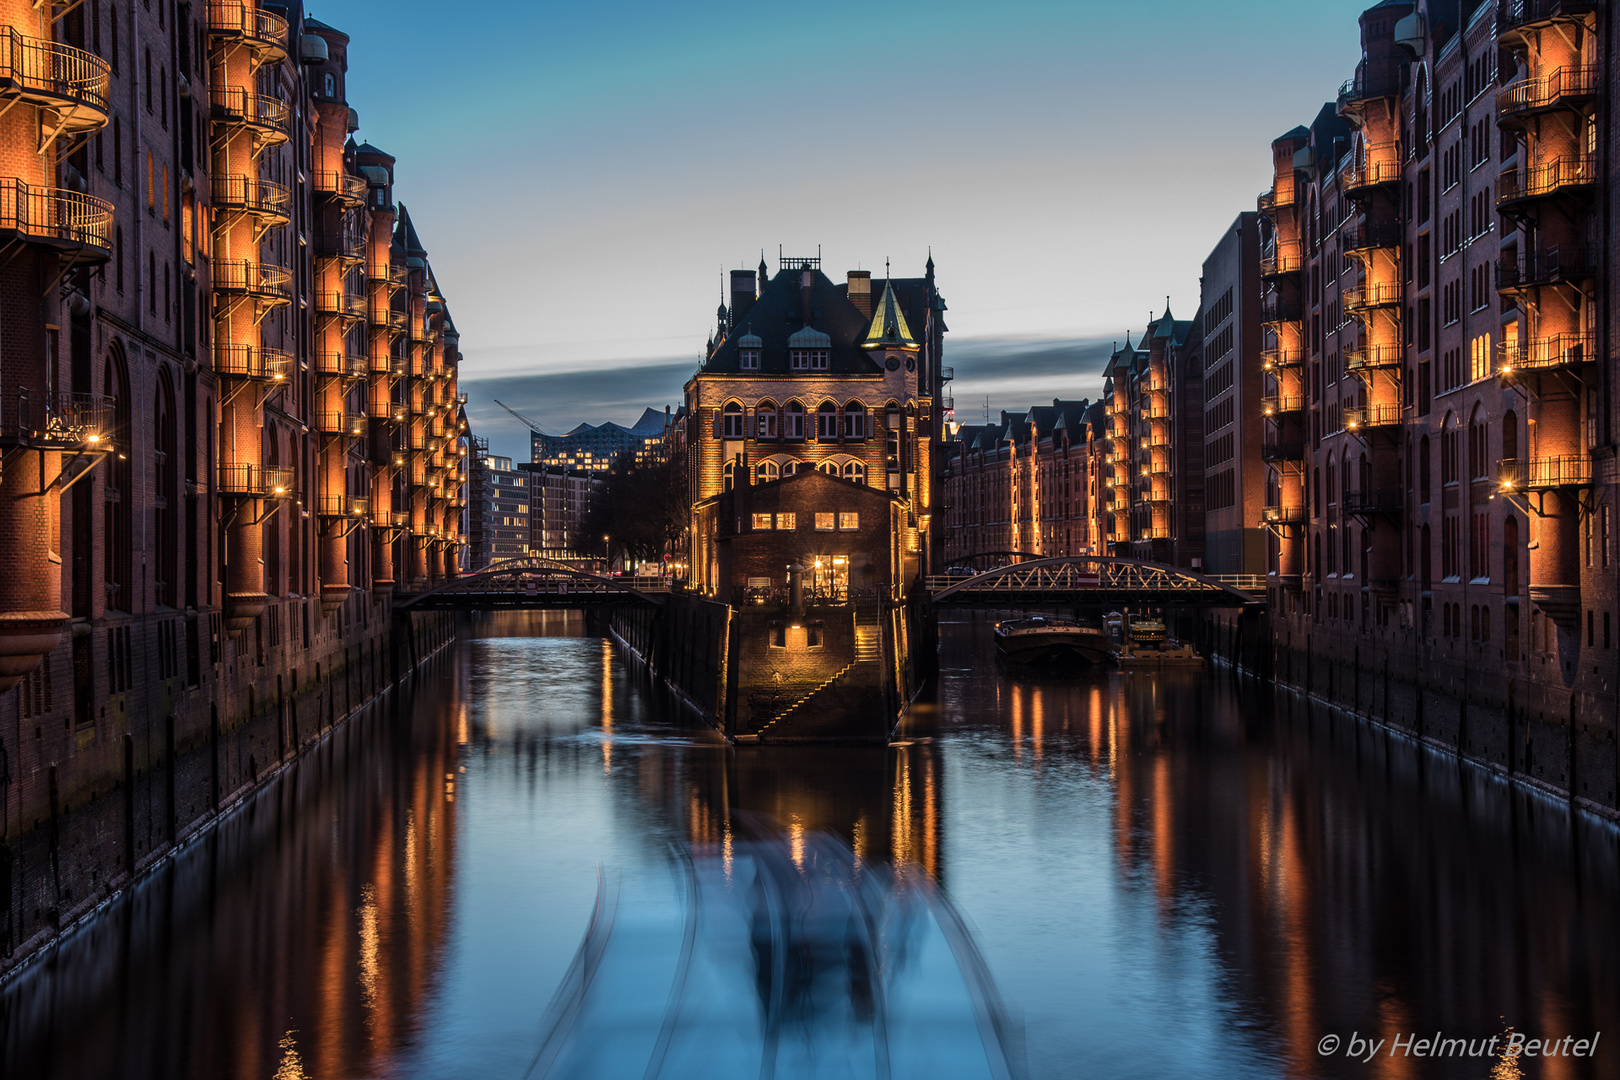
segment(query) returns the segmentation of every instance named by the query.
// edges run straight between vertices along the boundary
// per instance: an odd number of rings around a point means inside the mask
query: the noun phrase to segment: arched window
[[[1488,421],[1484,418],[1481,407],[1476,405],[1470,417],[1468,446],[1469,458],[1469,476],[1473,479],[1485,478],[1488,474],[1489,441],[1488,428]]]
[[[780,464],[773,460],[766,460],[759,465],[757,472],[759,482],[768,482],[778,480],[781,474]]]
[[[324,96],[328,98],[336,98],[336,91],[335,76],[331,73],[324,74]]]
[[[744,416],[742,407],[740,403],[734,401],[725,403],[723,411],[722,437],[728,439],[740,439],[744,437]]]
[[[817,438],[823,440],[835,440],[838,436],[838,409],[835,403],[825,400],[817,409]]]
[[[781,468],[781,474],[783,478],[795,475],[799,471],[800,465],[799,461],[790,459],[782,463]]]
[[[114,423],[113,430],[114,445],[120,447],[124,452],[112,454],[105,470],[103,514],[104,582],[107,607],[125,611],[136,611],[136,599],[133,594],[131,521],[133,498],[131,479],[131,458],[134,452],[130,412],[129,387],[121,352],[115,350],[109,357],[104,367],[104,392],[113,402]]]
[[[1336,478],[1335,457],[1331,451],[1328,456],[1326,467],[1328,484],[1327,499],[1327,505],[1337,505],[1338,500],[1335,482]]]
[[[180,463],[177,455],[175,415],[173,393],[167,377],[162,375],[158,381],[154,415],[156,519],[157,560],[155,585],[157,604],[178,608],[179,584],[178,533],[179,496],[177,478]]]
[[[735,460],[731,460],[726,462],[723,468],[723,490],[728,492],[733,490],[735,486],[737,465]]]
[[[277,513],[266,516],[261,523],[261,540],[263,556],[265,591],[272,595],[281,595],[283,591],[281,585],[283,564],[282,549],[283,524],[292,515],[285,513]],[[281,467],[280,437],[268,426],[264,432],[264,448],[262,460],[268,468]]]
[[[804,406],[796,400],[787,402],[782,422],[782,436],[789,439],[804,439]]]
[[[866,439],[866,412],[864,404],[859,401],[851,401],[844,406],[844,415],[843,436],[848,439]]]
[[[1430,439],[1425,435],[1420,439],[1419,452],[1419,480],[1420,502],[1427,503],[1431,501],[1432,468]]]
[[[757,439],[776,439],[778,433],[777,420],[777,410],[774,402],[767,400],[756,405],[756,419]]]
[[[864,463],[857,461],[850,461],[843,466],[843,479],[865,484],[866,478],[866,467]]]
[[[1443,485],[1456,483],[1458,479],[1458,422],[1454,414],[1448,412],[1442,423],[1441,448],[1441,480]]]

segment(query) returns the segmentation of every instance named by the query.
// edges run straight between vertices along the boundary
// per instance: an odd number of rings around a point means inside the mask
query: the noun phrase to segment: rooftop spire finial
[[[885,271],[886,281],[890,276],[890,261],[886,256],[885,263]]]

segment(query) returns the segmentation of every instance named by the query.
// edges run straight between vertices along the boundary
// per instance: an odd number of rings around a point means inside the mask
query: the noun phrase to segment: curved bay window
[[[830,401],[825,401],[819,406],[817,412],[817,438],[823,440],[835,440],[838,436],[838,410],[836,404]]]
[[[804,439],[805,417],[803,405],[797,401],[789,401],[786,406],[782,420],[782,434],[784,438],[793,439]]]

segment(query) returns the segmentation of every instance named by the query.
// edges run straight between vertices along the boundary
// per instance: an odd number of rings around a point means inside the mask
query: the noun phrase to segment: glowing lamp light
[[[100,436],[97,434],[89,434],[86,441],[91,444],[96,444],[100,442]]]

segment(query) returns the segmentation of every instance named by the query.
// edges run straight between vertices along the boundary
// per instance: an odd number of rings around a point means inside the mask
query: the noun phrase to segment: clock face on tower
[[[899,369],[900,363],[899,359],[894,356],[889,356],[886,361],[885,365],[887,370],[894,371]]]

